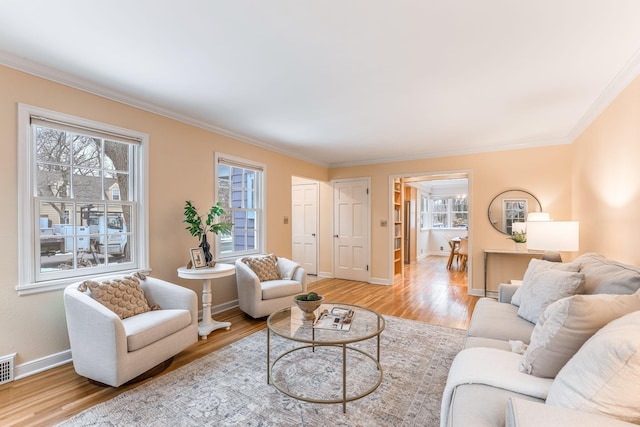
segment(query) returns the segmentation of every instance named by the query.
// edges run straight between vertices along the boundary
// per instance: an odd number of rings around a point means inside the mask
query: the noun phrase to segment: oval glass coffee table
[[[352,310],[354,314],[348,330],[329,329],[314,327],[314,320],[304,320],[301,310],[294,306],[282,309],[271,314],[267,320],[267,382],[273,385],[281,392],[291,397],[310,403],[342,403],[344,412],[346,412],[346,403],[355,400],[365,397],[378,388],[382,381],[383,371],[380,362],[380,335],[385,328],[385,319],[378,313],[370,309],[356,305],[339,303],[324,303],[316,311],[316,317],[325,310],[331,312],[333,308]],[[313,363],[315,357],[320,357],[315,350],[319,347],[327,347],[329,352],[333,349],[338,352],[341,366],[342,380],[342,389],[341,398],[313,398],[299,394],[281,379],[276,378],[275,374],[279,368],[279,362],[289,355],[295,352],[309,352],[303,356],[306,361]],[[363,355],[360,359],[371,360],[377,375],[372,386],[349,395],[347,380],[347,369],[348,353]],[[271,347],[272,333],[287,340],[302,344],[281,353],[272,360],[271,355]],[[372,339],[376,338],[375,349],[375,356],[365,345],[356,348],[353,344]],[[313,369],[309,369],[304,374],[313,376]]]

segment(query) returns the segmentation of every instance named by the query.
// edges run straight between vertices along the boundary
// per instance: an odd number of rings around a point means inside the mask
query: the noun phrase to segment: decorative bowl
[[[301,295],[297,295],[299,296],[294,297],[294,302],[302,312],[302,317],[306,320],[311,320],[315,319],[315,310],[321,305],[324,300],[324,296],[320,296],[319,299],[311,301],[302,300],[296,299]],[[307,294],[301,294],[306,295]]]

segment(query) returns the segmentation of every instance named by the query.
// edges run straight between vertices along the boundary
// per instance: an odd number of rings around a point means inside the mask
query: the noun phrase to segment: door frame
[[[339,179],[331,179],[332,195],[331,199],[332,201],[332,231],[331,258],[332,274],[335,279],[336,276],[335,255],[335,241],[336,229],[335,206],[335,184],[342,182],[365,181],[368,189],[367,206],[367,224],[364,226],[367,231],[367,235],[366,239],[367,245],[366,261],[368,266],[367,282],[371,283],[371,201],[372,197],[371,190],[371,177],[359,177]]]
[[[469,245],[468,249],[469,253],[467,268],[467,277],[468,287],[467,292],[473,296],[472,276],[473,262],[473,213],[474,205],[472,199],[473,192],[472,189],[473,182],[472,177],[472,170],[468,169],[459,169],[461,170],[438,171],[434,171],[418,173],[402,173],[389,175],[388,186],[388,197],[387,195],[389,224],[392,224],[394,206],[393,201],[394,179],[421,177],[442,177],[442,179],[446,179],[456,175],[466,174],[468,194],[469,208],[468,214],[469,226],[468,234],[469,240]],[[394,274],[393,227],[389,226],[387,242],[388,242],[388,276],[392,286],[394,283]]]

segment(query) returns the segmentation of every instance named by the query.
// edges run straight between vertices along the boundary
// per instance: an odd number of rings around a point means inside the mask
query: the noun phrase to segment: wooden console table
[[[530,261],[533,258],[539,259],[544,255],[540,252],[535,252],[508,250],[484,249],[484,297],[489,292],[497,293],[499,283],[509,283],[513,279],[522,279]]]

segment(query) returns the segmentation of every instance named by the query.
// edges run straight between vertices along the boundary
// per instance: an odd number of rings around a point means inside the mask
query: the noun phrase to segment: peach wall
[[[18,297],[14,287],[17,282],[17,129],[17,103],[24,103],[148,133],[150,137],[149,156],[150,177],[149,196],[150,260],[154,275],[200,291],[200,284],[176,278],[175,269],[187,261],[187,249],[195,243],[181,223],[184,200],[190,199],[204,208],[213,202],[213,158],[217,151],[262,162],[267,165],[267,250],[286,255],[291,253],[291,228],[283,223],[283,216],[290,216],[292,175],[320,182],[319,276],[332,275],[332,192],[330,179],[371,177],[371,204],[372,280],[390,281],[389,229],[380,225],[380,219],[390,220],[389,176],[465,171],[470,173],[471,216],[470,220],[472,281],[475,292],[482,288],[483,280],[483,249],[512,249],[514,244],[492,228],[487,218],[487,208],[494,195],[508,188],[525,189],[535,194],[556,220],[577,219],[581,221],[581,251],[595,251],[623,261],[639,264],[636,247],[639,174],[633,160],[640,158],[638,139],[640,132],[639,112],[640,84],[637,79],[593,124],[573,145],[557,146],[340,168],[330,170],[65,86],[0,66],[0,143],[3,149],[0,165],[6,206],[0,213],[0,356],[17,351],[17,365],[68,350],[68,344],[61,291]],[[213,306],[230,302],[236,298],[234,280],[230,278],[216,285]]]
[[[330,169],[330,179],[340,179],[358,177],[371,177],[372,186],[371,191],[371,245],[373,249],[371,257],[371,275],[373,280],[381,282],[390,280],[391,261],[389,254],[390,240],[388,227],[380,227],[380,220],[385,219],[389,221],[389,205],[391,198],[389,184],[390,176],[443,173],[465,171],[469,172],[470,208],[471,283],[476,294],[484,287],[483,249],[514,249],[514,243],[492,227],[487,218],[488,206],[493,197],[500,192],[510,188],[526,189],[538,197],[544,210],[551,212],[556,220],[569,220],[571,213],[571,180],[570,161],[571,149],[569,145],[557,146],[408,161]]]
[[[190,199],[203,210],[213,203],[214,181],[214,155],[216,151],[264,163],[267,167],[266,210],[267,251],[291,257],[291,228],[282,219],[291,213],[291,177],[295,175],[326,182],[328,178],[327,169],[176,121],[5,67],[0,67],[0,141],[3,151],[0,164],[6,207],[0,211],[0,316],[0,356],[17,352],[17,365],[69,349],[61,291],[19,297],[15,289],[18,279],[17,238],[17,104],[23,103],[143,132],[149,133],[149,214],[150,262],[153,276],[179,283],[200,293],[202,284],[177,278],[176,269],[188,261],[188,248],[197,245],[182,224],[184,200]],[[235,279],[231,277],[216,284],[213,296],[213,306],[236,300]]]
[[[640,263],[640,213],[640,78],[636,78],[583,133],[573,144],[573,217],[581,222],[580,245],[581,252],[598,252],[619,261],[636,265]]]

